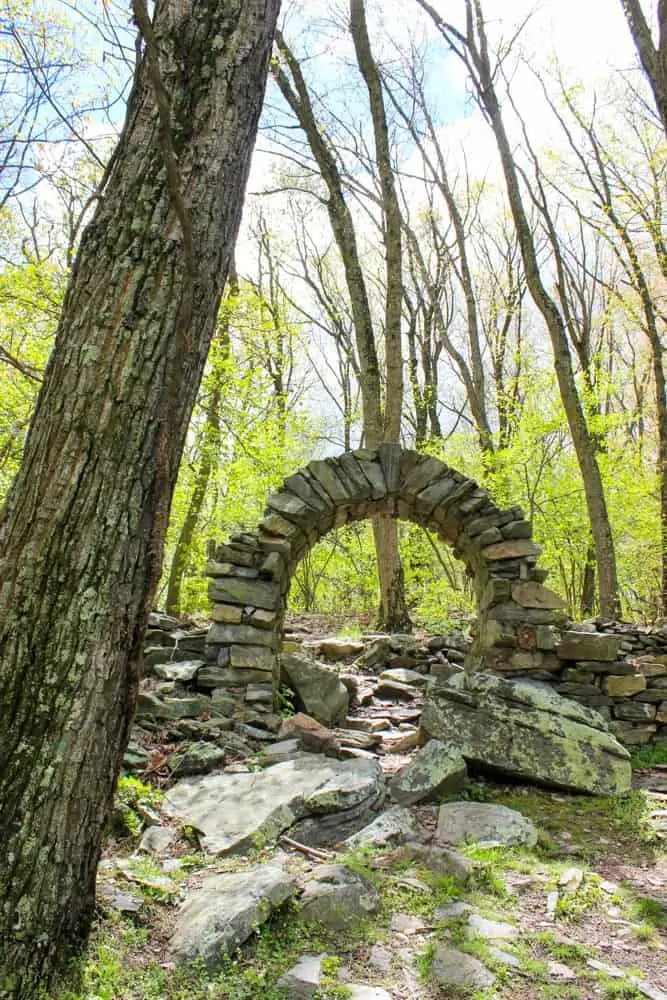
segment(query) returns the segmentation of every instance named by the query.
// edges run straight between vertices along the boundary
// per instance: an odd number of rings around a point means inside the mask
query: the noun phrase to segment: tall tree
[[[576,384],[574,365],[567,330],[567,322],[556,298],[550,293],[541,263],[536,239],[522,189],[521,176],[506,127],[496,82],[499,68],[492,61],[481,0],[465,0],[465,28],[463,32],[443,20],[428,0],[416,0],[430,16],[451,48],[465,64],[477,98],[494,134],[504,175],[508,198],[525,268],[527,288],[544,321],[551,343],[557,381],[581,472],[596,555],[600,608],[603,615],[614,616],[619,613],[619,596],[614,543],[594,437],[590,431]],[[544,219],[548,230],[550,220]]]
[[[0,996],[5,1000],[33,1000],[65,954],[86,940],[94,907],[95,876],[104,827],[132,715],[144,627],[158,580],[169,507],[189,417],[193,407],[235,241],[280,0],[222,0],[214,4],[157,0],[152,23],[142,0],[134,0],[134,14],[144,40],[120,140],[107,170],[95,213],[83,235],[20,470],[0,522],[0,693],[4,722],[0,739]]]
[[[358,356],[363,419],[363,436],[366,447],[374,448],[382,442],[399,442],[403,396],[403,363],[401,345],[401,323],[403,303],[402,244],[402,223],[390,152],[389,134],[380,74],[370,46],[363,1],[350,0],[350,26],[358,66],[367,88],[375,143],[374,165],[379,179],[379,205],[385,257],[384,307],[384,374],[382,368],[368,286],[362,265],[357,230],[346,196],[344,173],[338,162],[333,144],[317,120],[308,86],[301,65],[281,32],[277,33],[278,60],[272,65],[272,72],[281,93],[305,134],[313,158],[328,192],[326,204],[331,226],[342,261],[354,324],[355,342]],[[411,626],[405,599],[396,522],[377,518],[373,524],[378,560],[381,597],[380,624],[387,629],[401,630]]]
[[[656,106],[666,135],[667,135],[667,0],[658,0],[657,14],[658,22],[658,43],[654,42],[650,26],[641,4],[641,0],[620,0],[641,63],[652,90]]]

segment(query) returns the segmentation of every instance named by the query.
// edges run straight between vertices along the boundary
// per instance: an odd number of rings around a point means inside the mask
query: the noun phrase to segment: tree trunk
[[[115,782],[131,722],[144,629],[161,569],[162,548],[174,483],[235,240],[262,99],[279,0],[222,0],[214,4],[157,0],[147,56],[140,63],[128,104],[127,119],[93,219],[84,234],[65,299],[55,345],[26,445],[23,462],[0,523],[0,697],[4,723],[0,737],[0,885],[0,996],[5,1000],[32,1000],[50,980],[58,963],[87,938],[94,905],[96,869]]]
[[[378,619],[378,628],[390,632],[411,632],[413,627],[405,599],[404,574],[399,552],[398,523],[395,519],[377,518],[372,523],[378,564],[380,585],[380,605]]]
[[[595,545],[601,613],[607,617],[617,617],[620,610],[614,543],[594,441],[589,430],[577,388],[565,324],[557,304],[548,292],[541,273],[537,248],[523,200],[517,167],[505,127],[501,108],[495,86],[495,73],[491,66],[481,0],[465,0],[467,23],[465,38],[451,29],[427,0],[417,2],[427,11],[448,41],[456,48],[463,42],[466,48],[466,64],[471,74],[478,98],[493,130],[504,174],[510,207],[523,259],[528,290],[536,306],[542,315],[551,340],[556,376],[582,478],[590,523]]]
[[[181,612],[181,588],[188,564],[189,554],[208,490],[210,479],[218,457],[217,452],[220,436],[220,427],[219,412],[221,393],[219,386],[214,392],[206,411],[205,423],[201,436],[201,454],[192,492],[176,543],[169,573],[166,601],[166,612],[177,617]]]
[[[667,137],[667,0],[658,0],[657,14],[658,22],[658,46],[653,41],[650,27],[643,10],[640,0],[620,0],[624,11],[632,37],[644,71],[652,90],[656,107],[660,116],[665,133]]]

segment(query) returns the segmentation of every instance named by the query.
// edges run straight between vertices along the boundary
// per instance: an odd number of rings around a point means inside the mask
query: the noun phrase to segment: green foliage
[[[110,821],[109,830],[110,835],[116,838],[137,837],[141,834],[146,824],[146,818],[160,808],[163,796],[160,792],[151,786],[143,783],[135,777],[122,775],[118,781],[112,814]]]

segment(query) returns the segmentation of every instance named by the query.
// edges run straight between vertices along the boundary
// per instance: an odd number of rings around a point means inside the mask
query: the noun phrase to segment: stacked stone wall
[[[497,674],[547,681],[561,694],[596,709],[608,720],[615,735],[626,745],[639,745],[657,741],[667,741],[667,630],[623,623],[604,621],[596,623],[570,624],[562,629],[525,621],[496,636],[496,644],[489,655],[486,668]]]

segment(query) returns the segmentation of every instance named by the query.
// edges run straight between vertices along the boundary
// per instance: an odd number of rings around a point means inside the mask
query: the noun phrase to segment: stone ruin
[[[278,678],[277,661],[290,582],[298,562],[325,534],[350,522],[379,516],[396,517],[420,524],[451,546],[473,582],[478,608],[477,636],[466,665],[469,669],[508,670],[542,667],[552,640],[550,628],[565,621],[564,601],[542,584],[547,574],[536,565],[540,549],[532,540],[532,528],[519,508],[499,509],[485,489],[437,459],[387,444],[374,451],[361,449],[313,463],[284,481],[282,488],[268,498],[266,511],[255,532],[233,535],[229,542],[216,547],[207,566],[214,624],[208,633],[208,673],[216,688],[226,688],[235,699],[272,703]]]
[[[207,567],[213,622],[206,638],[206,664],[198,671],[197,686],[213,692],[217,711],[274,710],[279,682],[279,661],[285,612],[291,579],[300,560],[325,534],[350,522],[379,516],[400,518],[422,525],[450,545],[472,579],[478,611],[475,639],[464,662],[467,670],[550,682],[557,691],[601,712],[624,743],[641,743],[667,737],[667,648],[654,639],[644,641],[627,630],[618,634],[602,634],[593,626],[568,626],[564,600],[544,585],[547,572],[538,566],[539,546],[532,539],[532,527],[519,507],[499,508],[485,489],[438,459],[386,443],[374,451],[361,449],[311,463],[285,480],[281,488],[269,497],[264,515],[255,531],[235,534],[226,543],[211,547]]]

